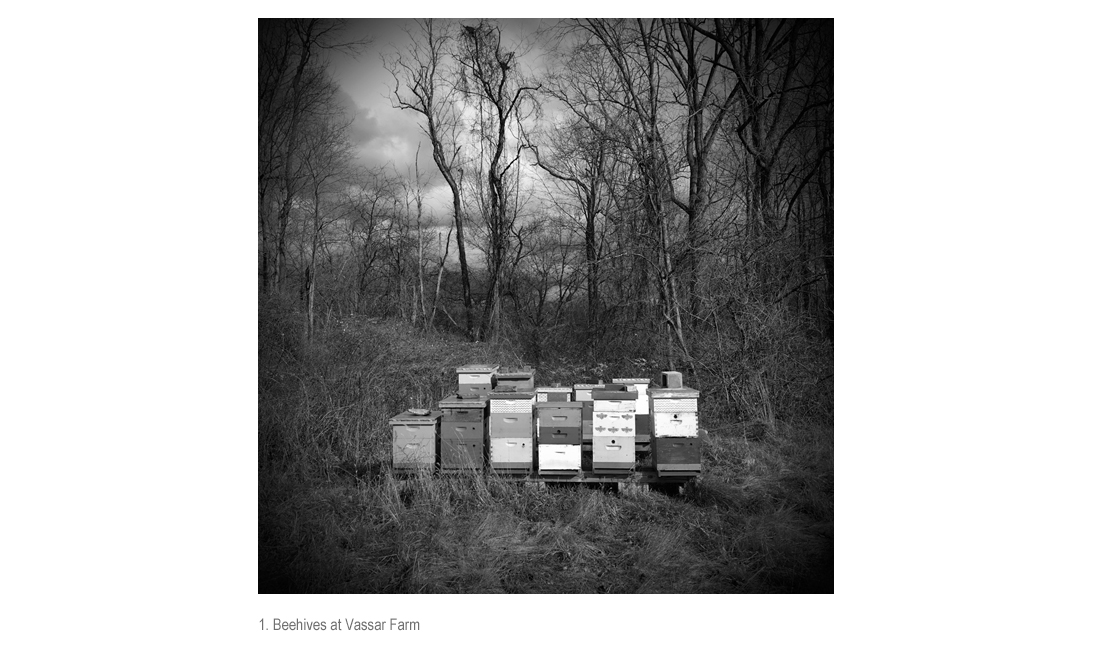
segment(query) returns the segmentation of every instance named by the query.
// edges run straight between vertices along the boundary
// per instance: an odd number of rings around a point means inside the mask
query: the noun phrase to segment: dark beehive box
[[[585,405],[579,402],[539,402],[536,407],[537,425],[542,426],[571,427],[580,427]]]
[[[655,467],[659,475],[668,474],[698,474],[701,468],[700,449],[700,442],[698,438],[684,437],[656,437],[652,442]]]
[[[481,469],[484,462],[484,444],[482,439],[442,438],[440,456],[441,470]]]
[[[458,421],[452,422],[446,420],[442,420],[440,428],[440,438],[458,439],[467,440],[477,440],[482,441],[486,436],[483,423],[479,422],[475,423]]]
[[[635,436],[636,440],[636,443],[649,443],[651,438],[650,427],[650,419],[649,415],[636,414],[635,420],[636,432]]]
[[[580,426],[574,427],[561,427],[541,425],[538,431],[538,441],[540,445],[551,444],[563,445],[568,444],[573,444],[580,445],[582,441],[582,429]]]
[[[441,420],[440,431],[441,438],[459,438],[465,440],[477,440],[481,443],[487,435],[488,427],[488,421],[486,414],[489,400],[478,397],[467,397],[459,395],[451,395],[441,400],[439,406],[443,415]]]

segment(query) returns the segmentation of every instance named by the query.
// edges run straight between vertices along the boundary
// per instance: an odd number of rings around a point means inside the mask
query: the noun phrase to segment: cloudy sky
[[[424,181],[428,179],[427,205],[433,208],[435,216],[442,222],[451,208],[451,194],[432,161],[432,148],[421,128],[421,114],[392,107],[390,98],[393,78],[383,67],[381,56],[408,47],[412,40],[405,30],[415,28],[411,19],[356,19],[351,22],[346,37],[355,40],[367,38],[371,44],[356,59],[344,54],[333,54],[331,60],[331,73],[343,92],[342,100],[355,117],[352,127],[352,135],[360,162],[369,167],[386,165],[402,175],[412,174],[416,149],[420,143],[419,164]],[[498,21],[506,38],[528,37],[539,27],[555,23],[557,19],[503,19]],[[536,63],[536,51],[522,58],[520,63],[525,70]],[[465,19],[460,22],[474,24],[479,19]]]

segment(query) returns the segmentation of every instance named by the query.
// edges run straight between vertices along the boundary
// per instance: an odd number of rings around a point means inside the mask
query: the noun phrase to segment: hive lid
[[[499,369],[498,365],[478,364],[468,364],[457,368],[457,373],[486,373],[495,372]]]
[[[592,400],[637,400],[638,393],[624,390],[612,390],[604,389],[602,390],[596,390],[591,394]]]
[[[553,386],[541,386],[535,388],[537,393],[543,392],[544,393],[570,393],[573,389],[569,387]]]
[[[697,399],[699,395],[698,390],[685,387],[680,388],[650,388],[647,393],[651,398],[672,399]]]
[[[443,414],[438,410],[427,410],[425,415],[419,415],[412,412],[412,410],[408,410],[389,419],[391,424],[400,423],[433,423]]]
[[[487,406],[487,400],[478,395],[464,395],[454,394],[443,399],[439,402],[439,406],[443,409],[456,409],[477,408],[482,409]]]
[[[603,384],[575,384],[573,389],[601,389],[606,386]]]
[[[649,384],[651,379],[645,378],[612,378],[611,381],[614,384],[624,384],[628,385],[645,384]]]
[[[496,374],[499,378],[522,379],[532,378],[535,373],[535,369],[531,367],[511,367],[507,366],[498,368]]]

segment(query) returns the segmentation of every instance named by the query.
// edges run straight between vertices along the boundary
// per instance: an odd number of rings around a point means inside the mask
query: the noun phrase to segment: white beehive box
[[[581,444],[540,444],[538,448],[539,462],[539,470],[544,471],[579,471],[581,467]]]
[[[697,405],[698,391],[690,388],[675,388],[673,389],[650,389],[651,419],[651,432],[654,437],[698,437]]]
[[[490,450],[490,465],[497,470],[531,470],[533,454],[533,438],[491,437],[489,444]]]
[[[628,412],[594,412],[592,420],[592,433],[594,437],[601,436],[635,436],[636,430],[636,415]]]

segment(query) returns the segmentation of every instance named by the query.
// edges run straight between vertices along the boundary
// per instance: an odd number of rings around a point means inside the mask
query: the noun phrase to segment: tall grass
[[[522,363],[522,357],[505,345],[474,344],[447,335],[417,332],[399,323],[333,322],[305,343],[298,316],[275,307],[260,311],[259,446],[259,592],[832,592],[833,503],[832,434],[830,425],[793,425],[776,420],[757,428],[704,410],[701,424],[713,431],[703,439],[703,474],[679,496],[652,491],[535,484],[490,473],[396,476],[390,471],[390,417],[412,406],[428,407],[455,389],[455,367],[472,362]],[[537,368],[538,384],[581,382],[623,376],[653,376],[655,368],[627,359],[576,359],[557,354]]]

